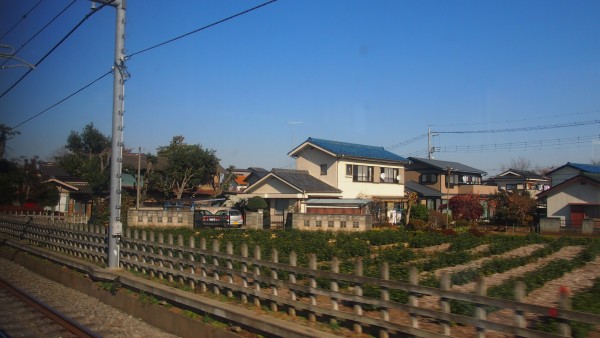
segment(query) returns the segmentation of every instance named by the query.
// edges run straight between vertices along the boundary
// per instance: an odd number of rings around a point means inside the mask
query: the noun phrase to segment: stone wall
[[[130,209],[128,213],[127,225],[135,227],[137,226],[142,227],[186,227],[193,228],[193,214],[191,210],[168,210],[145,208],[141,208],[138,210],[134,209]]]
[[[291,216],[291,226],[293,229],[313,231],[366,231],[372,229],[372,215],[366,215],[334,214],[320,214],[298,213],[293,213]]]

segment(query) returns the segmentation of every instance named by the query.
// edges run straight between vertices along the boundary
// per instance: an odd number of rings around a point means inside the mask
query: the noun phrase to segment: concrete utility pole
[[[124,84],[128,76],[125,65],[125,51],[124,47],[125,31],[125,20],[126,0],[91,0],[94,2],[115,7],[116,11],[116,20],[115,43],[113,72],[114,76],[113,89],[112,137],[111,152],[110,193],[110,213],[108,243],[108,268],[115,269],[119,268],[120,248],[119,246],[122,233],[122,225],[120,213],[121,209],[121,193],[123,130],[124,100]]]

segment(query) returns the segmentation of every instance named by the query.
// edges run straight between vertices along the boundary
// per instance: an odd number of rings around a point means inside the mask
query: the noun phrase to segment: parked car
[[[215,213],[217,215],[228,215],[229,217],[229,225],[231,226],[235,226],[240,227],[244,225],[243,215],[242,214],[239,210],[235,209],[228,209],[226,210],[220,210]]]
[[[215,228],[224,228],[230,226],[229,216],[225,213],[221,214],[214,214],[208,210],[200,209],[196,209],[194,212],[194,228],[202,228],[206,227]]]

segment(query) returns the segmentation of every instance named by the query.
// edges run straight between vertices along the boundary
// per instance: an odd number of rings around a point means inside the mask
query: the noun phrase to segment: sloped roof
[[[406,181],[405,184],[405,188],[416,193],[420,196],[425,197],[441,197],[442,193],[441,192],[429,187],[422,185],[417,182],[410,180],[412,181]]]
[[[403,157],[386,150],[382,147],[373,146],[358,144],[335,141],[321,139],[309,137],[307,140],[287,154],[291,156],[297,156],[298,153],[310,145],[317,147],[339,158],[344,157],[374,160],[381,160],[408,163],[407,159]]]
[[[309,193],[340,193],[342,191],[310,175],[307,170],[281,169],[273,169],[270,174],[277,177],[302,191]]]
[[[125,167],[133,168],[137,169],[138,165],[138,160],[139,162],[141,171],[142,170],[146,170],[147,168],[147,160],[145,154],[131,153],[124,153],[122,157],[122,166]]]
[[[578,182],[583,181],[589,181],[600,185],[600,173],[588,173],[584,172],[558,184],[558,185],[554,186],[547,190],[541,192],[537,194],[538,198],[547,196],[555,193],[560,191],[566,187]]]
[[[487,175],[487,172],[456,162],[432,159],[409,157],[408,159],[413,162],[418,163],[424,164],[435,169],[441,170],[443,171],[447,170],[447,167],[450,167],[453,172],[467,173],[471,173],[483,175]]]
[[[592,173],[600,173],[600,166],[598,165],[586,164],[567,162],[566,164],[559,167],[547,173],[547,175],[549,175],[561,169],[566,167],[570,167],[574,168],[583,172]]]
[[[502,178],[507,175],[511,173],[516,174],[514,175],[519,176],[528,179],[547,180],[548,179],[534,172],[529,171],[525,170],[513,169],[509,169],[494,177],[494,179]]]

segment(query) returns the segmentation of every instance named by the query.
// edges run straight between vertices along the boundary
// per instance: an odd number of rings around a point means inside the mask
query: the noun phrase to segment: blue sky
[[[177,135],[184,135],[186,142],[215,150],[223,166],[277,168],[289,168],[293,163],[286,153],[309,137],[386,147],[399,155],[426,157],[427,137],[403,146],[394,146],[427,133],[428,128],[439,133],[432,138],[436,158],[457,161],[494,174],[513,160],[525,157],[533,167],[564,164],[568,161],[585,163],[600,159],[600,1],[429,1],[280,0],[252,12],[158,48],[133,56],[127,63],[131,77],[126,83],[124,138],[127,147],[153,153]],[[113,63],[115,10],[107,7],[94,15],[19,84],[0,100],[0,122],[12,127],[37,114],[107,72]],[[65,144],[70,131],[80,132],[90,121],[106,135],[111,135],[112,107],[112,74],[60,105],[18,127],[19,135],[7,142],[7,158],[39,156],[48,161]],[[127,9],[126,48],[128,55],[255,6],[265,1],[183,1],[129,0]],[[78,0],[67,11],[19,52],[18,56],[34,64],[90,11],[90,1]],[[1,45],[19,47],[73,0],[45,0],[0,41]],[[0,37],[40,0],[0,0]],[[0,91],[4,91],[28,70],[23,67],[0,69]],[[579,127],[541,128],[580,122]],[[526,127],[527,131],[491,132]],[[458,131],[488,131],[475,133],[448,133]]]

